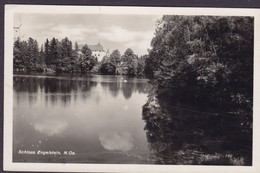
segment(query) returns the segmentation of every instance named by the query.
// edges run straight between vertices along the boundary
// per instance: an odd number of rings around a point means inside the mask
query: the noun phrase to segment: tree
[[[66,36],[66,38],[61,40],[61,53],[62,57],[71,57],[72,55],[72,43]]]
[[[92,52],[87,45],[85,45],[82,47],[82,51],[81,49],[82,54],[88,57],[92,55]]]
[[[29,38],[28,41],[28,47],[27,51],[28,55],[26,61],[25,59],[27,71],[36,71],[36,67],[35,63],[38,58],[39,60],[39,49],[37,41],[31,38]]]
[[[152,48],[149,52],[149,58],[146,59],[145,73],[149,75],[157,88],[157,93],[172,98],[179,99],[186,103],[188,102],[193,104],[198,103],[201,105],[206,104],[206,105],[214,103],[222,107],[228,107],[241,101],[250,108],[252,103],[253,51],[253,18],[247,17],[220,17],[198,16],[163,16],[163,18],[157,22],[157,27],[156,32],[151,44]]]
[[[112,62],[108,61],[107,61],[105,62],[104,62],[101,64],[100,71],[102,74],[106,74],[113,75],[115,74],[116,67]]]
[[[138,59],[137,74],[137,76],[143,76],[144,74],[145,66],[145,62],[148,57],[148,55],[143,55],[145,56],[142,56],[139,58]]]
[[[114,75],[116,71],[116,67],[120,64],[121,55],[119,51],[117,49],[113,51],[109,57],[108,56],[104,56],[101,62],[100,71],[103,74],[107,74]]]
[[[127,75],[134,76],[137,74],[138,59],[137,55],[135,55],[133,51],[129,48],[125,51],[125,52],[121,59],[122,63],[126,66],[127,66],[128,70],[127,71]]]
[[[27,70],[25,68],[25,63],[24,59],[25,60],[27,56],[27,42],[19,40],[21,39],[19,38],[14,42],[13,57],[13,67],[15,71],[23,71]]]
[[[41,47],[41,51],[39,51],[39,49],[37,41],[31,38],[28,39],[28,41],[21,41],[19,38],[15,41],[14,46],[14,62],[13,66],[15,71],[25,71],[29,72],[36,71],[42,72],[45,64],[44,59],[43,47]]]
[[[63,72],[71,72],[73,68],[73,55],[72,57],[73,51],[72,47],[72,43],[67,37],[64,39],[62,39],[59,47],[61,54],[60,64],[60,68],[59,70]]]
[[[39,53],[39,56],[37,58],[35,64],[35,68],[37,69],[34,69],[38,72],[43,72],[44,70],[44,68],[46,68],[45,60],[44,55],[43,47],[42,45]]]
[[[47,67],[47,69],[57,73],[68,72],[80,72],[84,73],[86,72],[90,72],[97,63],[97,59],[92,54],[91,50],[85,45],[82,49],[80,54],[79,49],[77,43],[75,43],[76,50],[73,50],[72,46],[72,42],[66,37],[60,41],[56,38],[52,38],[50,42],[47,38],[43,47],[42,45],[40,51],[39,49],[37,41],[31,38],[28,39],[28,41],[22,41],[18,38],[14,43],[14,70],[19,71],[29,71],[27,72],[34,71],[43,72]],[[100,65],[95,67],[95,71],[99,70]]]
[[[120,63],[121,55],[118,49],[117,49],[115,50],[111,53],[111,54],[109,58],[112,64],[117,65]]]
[[[82,54],[80,61],[80,65],[81,73],[83,73],[90,72],[95,65],[96,65],[98,61],[96,57],[92,56],[92,52],[88,47],[87,45],[84,45],[81,50]]]
[[[75,42],[74,50],[77,52],[78,50],[79,52],[79,47],[77,42]]]
[[[57,72],[61,72],[61,51],[59,47],[59,43],[58,39],[52,38],[51,42],[50,43],[50,55],[49,64],[50,68],[51,68]]]
[[[50,49],[49,41],[47,38],[46,41],[44,45],[44,50],[45,64],[49,67],[51,64]]]

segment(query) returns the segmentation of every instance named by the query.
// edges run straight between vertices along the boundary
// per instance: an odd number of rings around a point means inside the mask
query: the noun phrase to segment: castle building
[[[102,59],[106,54],[105,50],[104,50],[102,45],[99,43],[96,45],[88,45],[89,49],[92,51],[92,55],[96,57],[97,57],[98,61],[100,62]]]
[[[103,47],[99,42],[98,44],[94,45],[88,45],[87,43],[88,48],[92,51],[92,56],[96,57],[99,60],[97,61],[101,62],[104,56],[109,57],[110,55],[109,49],[108,48],[106,52]],[[82,44],[83,45],[79,45],[79,50],[77,51],[79,56],[83,54],[82,53],[81,50],[84,45]]]

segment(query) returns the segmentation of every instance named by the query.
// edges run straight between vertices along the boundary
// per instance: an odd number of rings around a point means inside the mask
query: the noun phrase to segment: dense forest
[[[85,44],[80,50],[77,41],[73,46],[71,41],[66,37],[60,41],[54,37],[49,41],[47,38],[43,46],[39,47],[37,40],[30,38],[26,41],[23,41],[18,38],[14,43],[14,49],[13,53],[14,57],[14,62],[13,66],[15,72],[41,72],[48,71],[46,72],[65,73],[93,73],[110,74],[112,75],[117,73],[116,69],[121,66],[121,74],[132,76],[143,76],[144,73],[145,59],[148,55],[139,57],[129,48],[125,52],[121,57],[120,52],[116,49],[109,55],[104,56],[102,61],[99,63],[96,57],[92,55],[92,51]]]
[[[168,98],[177,99],[184,103],[199,104],[204,107],[208,104],[213,104],[216,106],[227,107],[238,104],[244,108],[252,109],[253,87],[253,51],[254,31],[253,18],[247,17],[218,17],[196,16],[164,16],[157,24],[156,34],[152,41],[152,48],[149,52],[149,57],[146,61],[145,72],[152,80],[157,89],[156,91],[159,96],[167,96]]]
[[[149,56],[145,61],[145,73],[148,78],[155,89],[149,94],[147,103],[143,107],[143,118],[146,123],[147,136],[151,149],[154,150],[158,158],[157,162],[165,164],[189,164],[252,165],[252,161],[253,93],[253,65],[254,31],[254,19],[251,17],[224,17],[202,16],[164,16],[158,21],[154,37],[151,43],[152,48],[149,52]]]

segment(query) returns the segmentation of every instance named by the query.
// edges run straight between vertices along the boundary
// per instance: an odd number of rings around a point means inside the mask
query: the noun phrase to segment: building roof
[[[101,44],[99,43],[95,45],[87,45],[91,51],[104,51],[104,50]],[[79,49],[83,49],[81,48],[85,45],[79,45]]]
[[[101,44],[96,44],[98,45],[88,45],[89,48],[93,51],[104,51],[104,50]]]

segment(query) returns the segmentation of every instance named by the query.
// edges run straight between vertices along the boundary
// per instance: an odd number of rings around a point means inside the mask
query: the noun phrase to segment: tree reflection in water
[[[155,94],[150,94],[147,102],[143,107],[143,118],[146,124],[145,128],[150,149],[154,151],[156,156],[156,163],[161,164],[186,164],[219,165],[252,165],[252,127],[250,127],[250,123],[246,124],[240,123],[242,122],[241,115],[232,113],[211,113],[200,111],[183,106],[183,105],[171,103],[165,99],[162,98],[158,99]]]
[[[121,76],[106,76],[100,75],[78,76],[62,76],[18,75],[14,75],[13,80],[13,97],[14,101],[13,110],[14,114],[13,137],[13,162],[53,162],[58,163],[62,162],[75,163],[130,163],[153,163],[150,159],[150,155],[145,134],[143,127],[144,123],[141,118],[142,114],[141,110],[151,86],[147,83],[147,79],[126,78],[125,76],[123,81]],[[78,154],[74,156],[58,156],[54,158],[53,156],[23,155],[17,154],[20,149],[49,151],[74,151]]]
[[[56,104],[57,100],[61,100],[65,104],[70,103],[71,99],[77,100],[77,97],[82,97],[83,100],[87,99],[92,90],[99,84],[111,94],[114,98],[118,97],[119,93],[122,92],[125,99],[130,99],[135,92],[142,93],[149,93],[152,85],[148,84],[146,79],[142,79],[130,78],[124,77],[128,82],[123,82],[120,76],[109,76],[95,75],[97,76],[79,78],[75,77],[51,76],[28,76],[14,76],[13,80],[14,84],[14,90],[17,92],[22,92],[27,93],[31,104],[33,104],[37,99],[35,93],[39,92],[47,94],[45,97],[46,102],[50,101],[52,104]],[[18,94],[16,100],[19,102],[21,99]]]
[[[82,93],[81,97],[86,100],[86,97],[90,92],[92,88],[97,86],[97,82],[96,81],[84,80],[76,80],[78,79],[71,80],[71,78],[58,78],[54,76],[55,77],[31,77],[15,76],[13,80],[14,84],[14,90],[17,92],[23,92],[28,93],[29,100],[32,105],[37,99],[37,95],[33,94],[34,93],[41,92],[46,93],[45,98],[46,102],[50,101],[52,105],[53,104],[56,104],[57,100],[61,100],[64,104],[65,105],[70,102],[72,98],[77,99],[78,93],[78,92]],[[16,98],[18,102],[22,99],[17,95],[18,98]]]

